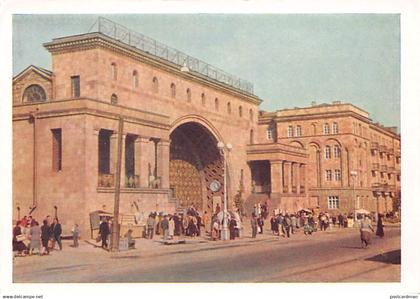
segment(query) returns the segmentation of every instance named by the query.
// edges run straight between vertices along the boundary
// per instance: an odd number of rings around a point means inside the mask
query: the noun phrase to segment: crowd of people
[[[61,238],[62,234],[62,228],[58,217],[54,217],[53,220],[48,214],[40,225],[38,221],[31,216],[25,216],[20,220],[17,221],[15,226],[13,229],[13,240],[12,238],[13,251],[16,252],[16,256],[23,256],[36,254],[41,255],[48,255],[51,251],[56,249],[56,245],[58,245],[58,251],[63,249]],[[74,246],[78,248],[78,240],[80,237],[80,230],[76,224],[72,230],[73,236]]]

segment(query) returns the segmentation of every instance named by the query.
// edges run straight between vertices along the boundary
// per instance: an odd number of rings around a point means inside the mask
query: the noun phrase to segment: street
[[[268,232],[253,239],[246,236],[242,239],[231,241],[211,241],[187,239],[187,244],[173,245],[167,246],[155,241],[140,239],[135,250],[115,253],[110,253],[85,243],[79,248],[69,248],[69,241],[61,252],[56,251],[50,256],[34,256],[14,259],[14,282],[165,282],[396,282],[400,281],[400,238],[401,232],[399,226],[391,226],[386,228],[384,240],[373,236],[372,244],[366,249],[361,249],[358,229],[334,229],[324,232],[319,231],[310,236],[306,236],[300,231],[289,239],[275,236]]]

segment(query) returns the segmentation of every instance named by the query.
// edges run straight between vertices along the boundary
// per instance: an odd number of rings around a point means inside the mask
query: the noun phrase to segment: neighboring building
[[[255,202],[269,200],[272,206],[291,211],[318,206],[333,211],[350,211],[353,186],[350,171],[358,171],[353,183],[360,206],[373,211],[392,211],[392,199],[400,196],[400,139],[396,133],[371,122],[367,113],[349,104],[320,105],[307,108],[288,109],[270,113],[259,111],[260,99],[253,94],[251,84],[184,54],[131,32],[121,38],[106,33],[107,25],[117,25],[102,19],[102,29],[97,32],[59,38],[43,45],[52,55],[52,72],[31,65],[13,79],[13,187],[14,218],[31,212],[38,220],[57,213],[66,230],[77,221],[85,232],[89,230],[89,212],[96,210],[113,211],[117,169],[119,129],[122,124],[120,212],[126,214],[140,213],[145,216],[152,211],[171,212],[194,204],[200,210],[214,210],[217,203],[223,206],[223,155],[217,147],[218,142],[231,143],[233,148],[227,156],[228,206],[242,206],[248,214]]]

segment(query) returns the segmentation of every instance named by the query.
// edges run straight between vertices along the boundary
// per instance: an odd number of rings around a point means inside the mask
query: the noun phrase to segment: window
[[[335,172],[335,181],[341,181],[341,171],[340,169],[336,169]]]
[[[152,81],[152,89],[154,93],[157,93],[159,90],[159,85],[158,80],[155,76]]]
[[[206,102],[206,97],[204,93],[202,93],[201,96],[201,100],[202,106],[205,106]]]
[[[62,170],[62,133],[61,128],[59,129],[53,129],[51,130],[52,134],[52,165],[53,171],[57,172]]]
[[[328,146],[325,146],[325,159],[330,159],[331,157],[331,150],[330,146],[326,145]]]
[[[116,63],[112,63],[111,66],[111,76],[112,80],[117,80],[117,67]]]
[[[23,102],[42,102],[46,100],[46,94],[44,90],[40,85],[34,84],[26,88],[23,95]]]
[[[111,99],[111,104],[115,104],[114,105],[118,104],[118,98],[116,94],[112,94]]]
[[[388,176],[388,180],[391,180],[392,176],[391,178],[391,173],[388,173],[387,176]]]
[[[80,76],[72,76],[71,79],[71,86],[72,96],[73,98],[77,98],[80,97]]]
[[[138,86],[138,74],[136,70],[134,70],[132,76],[132,86],[133,88],[137,88]]]
[[[249,115],[250,121],[253,121],[253,111],[251,108],[249,111]]]
[[[400,181],[400,174],[397,174],[396,179],[397,177],[397,181]]]
[[[382,171],[381,173],[381,177],[383,180],[384,176],[384,173]]]
[[[400,164],[400,157],[396,157],[396,164]]]
[[[102,129],[99,131],[98,142],[98,172],[101,174],[110,174],[110,141],[113,131]]]
[[[312,134],[315,135],[316,135],[317,131],[316,133],[316,124],[312,124],[311,127],[312,125]]]
[[[287,137],[293,137],[293,126],[288,126],[287,133]]]
[[[391,157],[388,153],[387,157],[387,161],[390,161],[391,159]]]
[[[250,131],[250,143],[251,145],[254,144],[254,131],[252,128]]]
[[[371,173],[372,177],[376,177],[376,171],[372,170],[374,171],[371,171]]]
[[[332,171],[330,170],[326,170],[325,175],[326,173],[326,181],[332,181]]]
[[[227,104],[227,110],[228,114],[231,114],[231,104],[229,101]]]
[[[186,91],[187,97],[187,101],[190,102],[191,102],[191,90],[188,88]]]
[[[328,209],[339,209],[339,197],[337,196],[328,196],[327,201],[328,199]]]
[[[215,98],[215,110],[218,111],[219,109],[219,102],[218,98]]]
[[[328,135],[329,133],[329,124],[327,123],[325,123],[323,127],[323,133],[324,135]]]
[[[171,83],[170,87],[171,93],[171,98],[175,98],[176,96],[176,87],[174,83]]]
[[[296,136],[299,137],[303,134],[302,133],[301,126],[299,125],[297,126],[296,127]]]
[[[332,131],[333,129],[333,134],[338,134],[338,125],[335,121],[333,124]]]
[[[341,153],[340,149],[338,145],[334,145],[333,149],[334,157],[335,158],[340,158],[341,154]]]
[[[270,128],[267,128],[267,138],[268,140],[272,140],[273,138],[273,133],[272,128],[268,127]]]
[[[239,117],[242,117],[242,113],[243,115],[242,110],[242,106],[239,106],[238,110],[239,114]]]

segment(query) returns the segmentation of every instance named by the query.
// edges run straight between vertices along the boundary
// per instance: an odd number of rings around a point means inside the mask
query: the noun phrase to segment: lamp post
[[[221,239],[224,240],[228,240],[228,232],[227,215],[228,211],[227,202],[227,155],[230,151],[232,149],[232,145],[229,143],[225,144],[222,142],[218,142],[217,146],[222,153],[223,154],[224,164],[224,202],[223,219],[223,223],[221,235]]]
[[[357,220],[356,211],[356,203],[355,188],[355,184],[357,175],[357,171],[350,171],[350,174],[353,180],[353,194],[354,210],[354,222],[353,227],[356,227]]]

